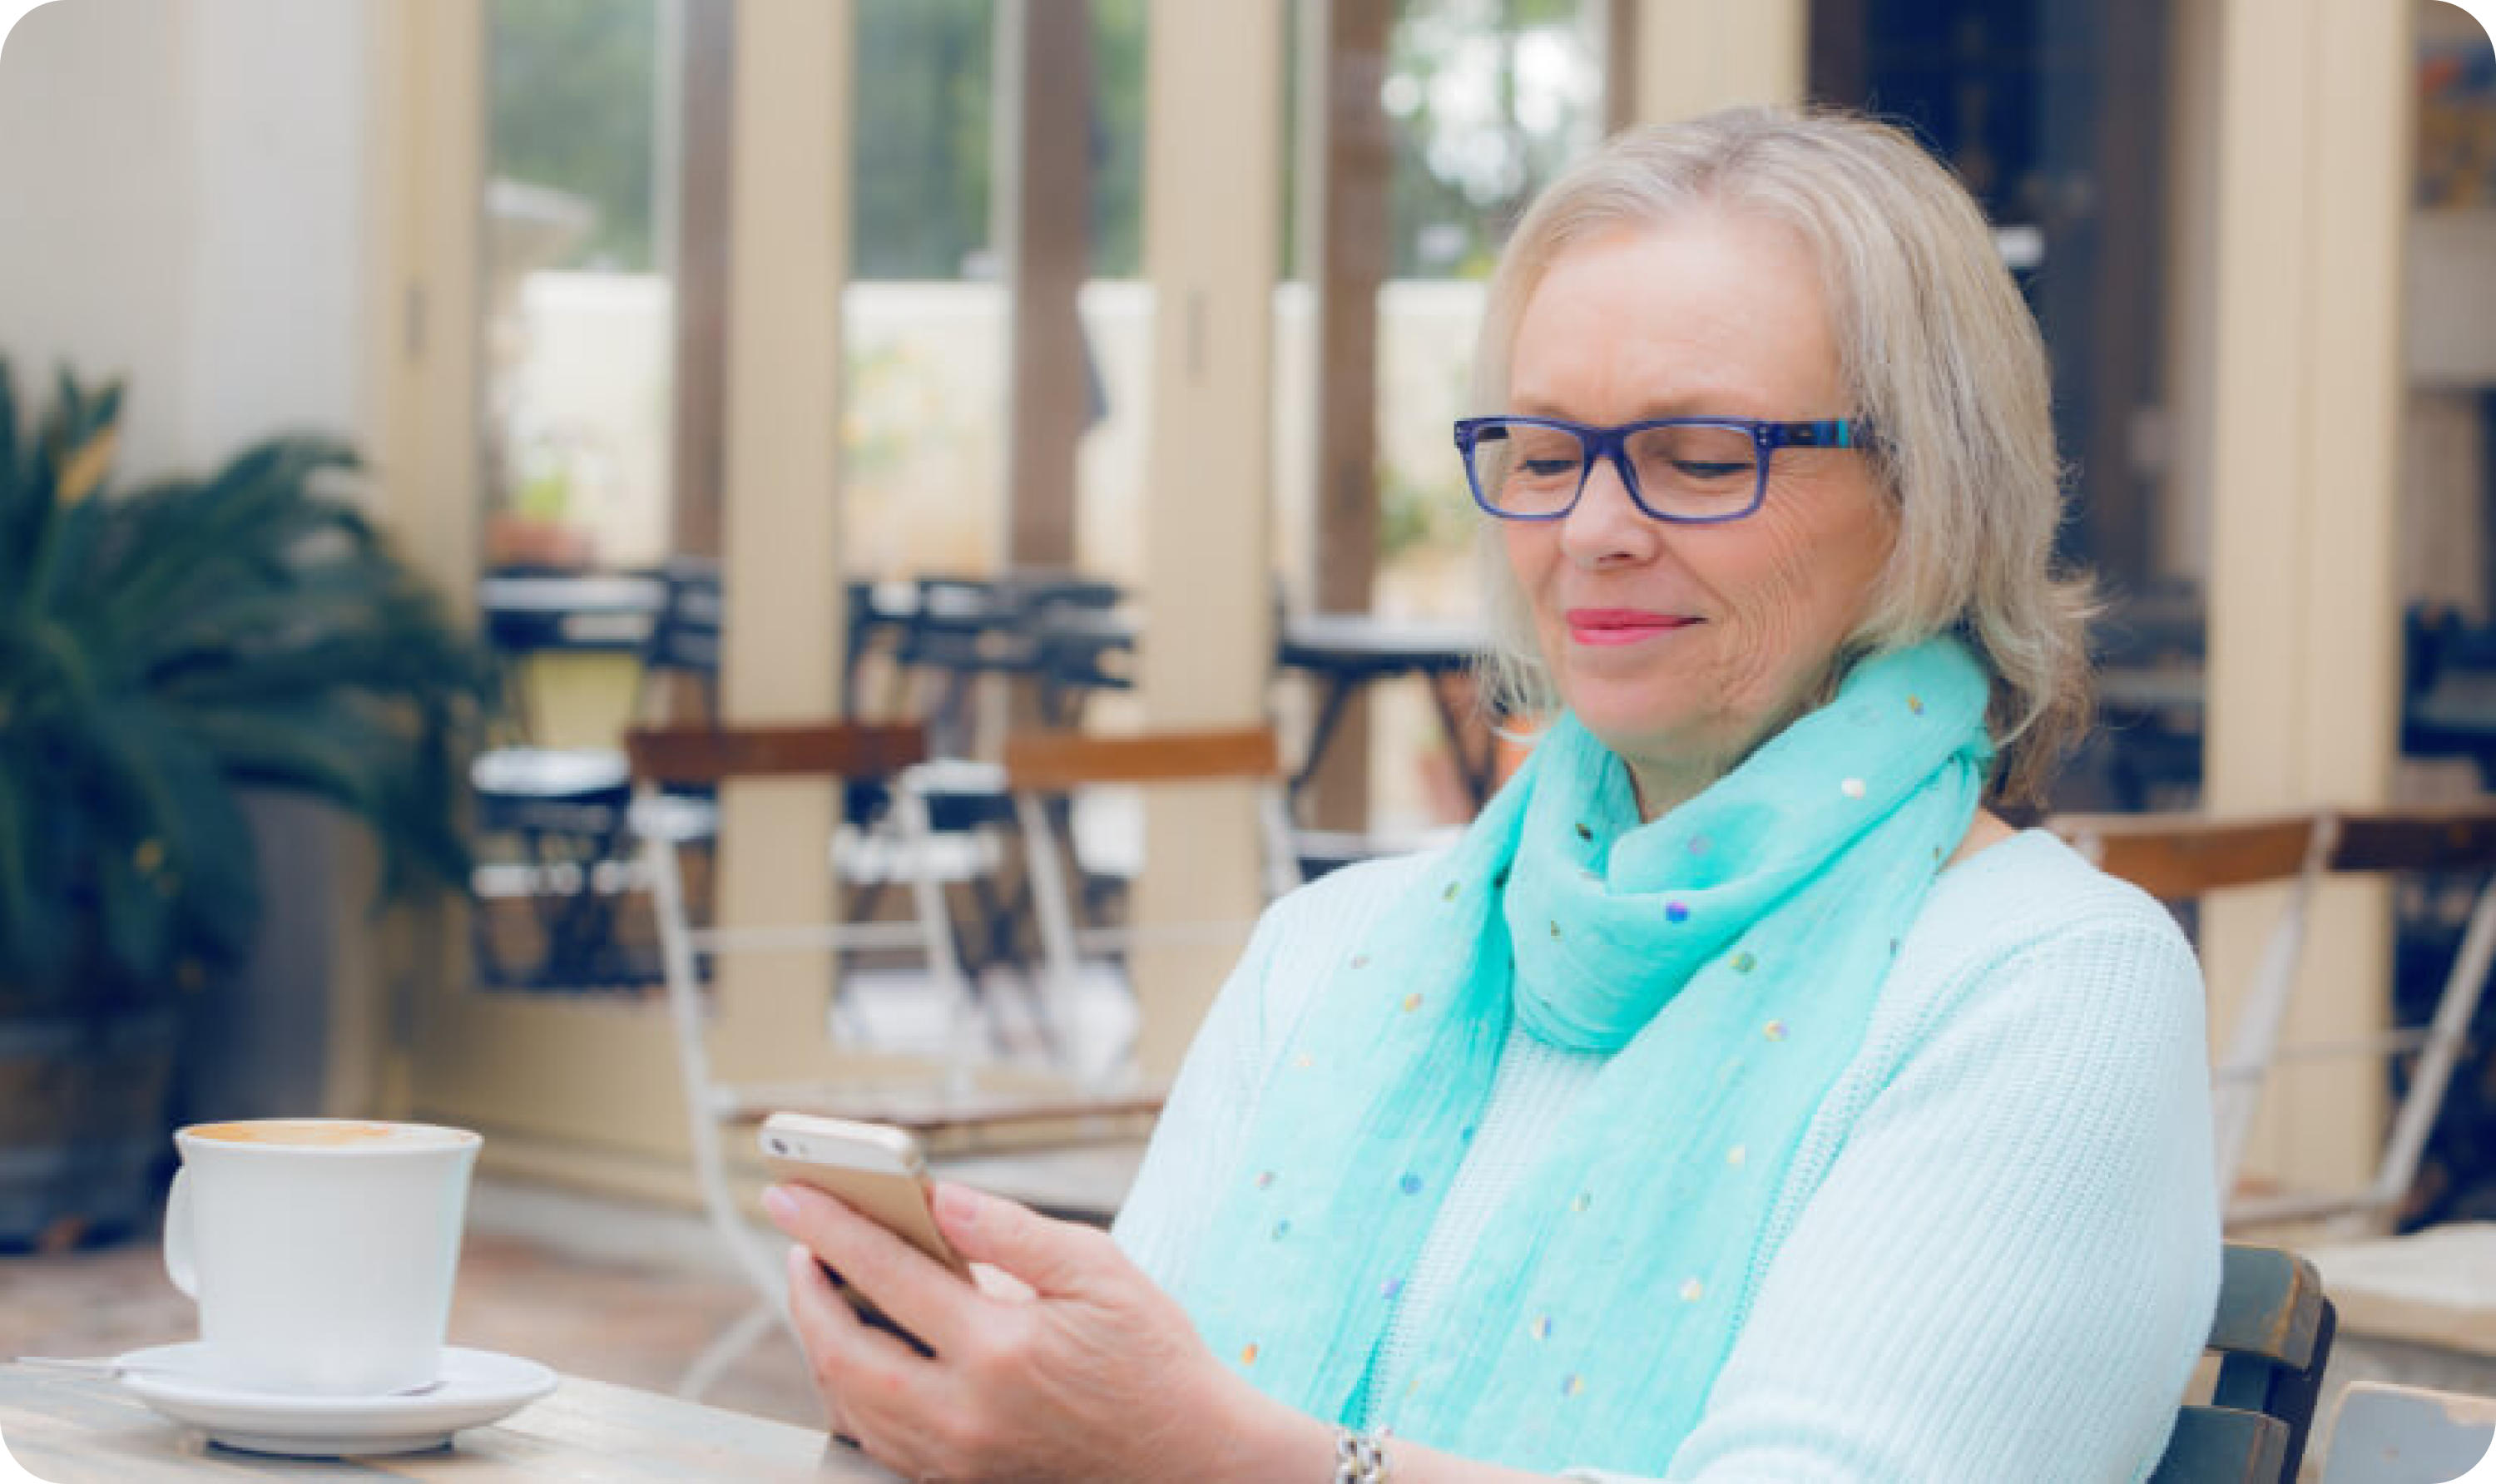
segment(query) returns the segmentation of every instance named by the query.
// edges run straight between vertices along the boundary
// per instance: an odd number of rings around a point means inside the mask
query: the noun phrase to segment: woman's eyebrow
[[[1530,394],[1520,396],[1513,393],[1509,399],[1511,411],[1521,415],[1548,417],[1565,418],[1568,415],[1557,403],[1545,398]]]
[[[1638,405],[1633,416],[1620,420],[1630,422],[1678,417],[1719,417],[1741,416],[1735,409],[1736,399],[1720,389],[1697,394],[1680,394],[1650,399]],[[1546,417],[1569,420],[1584,420],[1550,399],[1528,393],[1512,394],[1510,412],[1519,415]]]

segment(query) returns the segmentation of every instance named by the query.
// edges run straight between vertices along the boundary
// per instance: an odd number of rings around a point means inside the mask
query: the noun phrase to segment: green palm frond
[[[53,835],[44,817],[42,796],[33,790],[33,769],[22,757],[22,749],[6,730],[0,730],[0,923],[9,924],[8,960],[17,964],[26,983],[50,983],[69,971],[68,916],[49,910],[58,900],[58,878],[43,848]]]
[[[0,366],[0,603],[6,603],[9,594],[23,594],[26,567],[41,531],[41,523],[49,516],[52,507],[48,496],[39,494],[37,482],[20,450],[20,439],[15,388],[4,364]]]
[[[441,601],[351,501],[328,487],[359,468],[353,450],[329,439],[291,437],[255,444],[205,479],[175,479],[118,493],[105,477],[121,402],[116,385],[90,391],[64,375],[41,428],[25,437],[13,383],[0,363],[0,985],[53,992],[103,966],[126,988],[155,986],[238,962],[259,918],[251,832],[234,792],[243,786],[289,790],[332,801],[370,827],[384,846],[387,889],[466,881],[468,852],[457,823],[465,757],[492,689],[486,659]]]

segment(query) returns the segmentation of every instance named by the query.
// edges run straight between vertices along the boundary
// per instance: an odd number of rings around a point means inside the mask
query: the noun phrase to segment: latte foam
[[[184,1131],[195,1137],[218,1142],[300,1148],[441,1147],[460,1143],[471,1137],[458,1130],[431,1126],[344,1120],[274,1119],[240,1121],[196,1126]]]

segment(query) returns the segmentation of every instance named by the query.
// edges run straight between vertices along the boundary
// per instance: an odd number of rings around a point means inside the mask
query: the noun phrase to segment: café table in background
[[[497,649],[518,652],[547,649],[632,652],[639,648],[665,601],[666,583],[658,576],[640,573],[499,573],[480,579],[477,598],[489,638]]]
[[[531,1484],[535,1481],[622,1479],[775,1484],[779,1481],[891,1481],[893,1475],[818,1431],[577,1376],[565,1376],[551,1393],[497,1423],[460,1432],[450,1447],[359,1460],[288,1458],[228,1450],[162,1415],[110,1378],[61,1375],[0,1362],[0,1438],[20,1466],[52,1484],[143,1484],[199,1479],[453,1480],[466,1484]]]
[[[1321,686],[1318,707],[1299,769],[1289,785],[1295,799],[1318,768],[1346,704],[1359,689],[1384,680],[1415,675],[1425,680],[1461,778],[1476,806],[1486,800],[1496,784],[1497,744],[1484,728],[1469,724],[1470,695],[1451,683],[1467,676],[1486,643],[1480,632],[1463,625],[1404,619],[1366,612],[1285,614],[1278,629],[1276,664],[1279,670],[1306,675]]]
[[[667,584],[661,576],[639,573],[500,573],[482,577],[476,591],[482,633],[496,665],[507,719],[519,741],[543,736],[523,668],[534,656],[572,654],[632,656],[640,652],[667,599]]]

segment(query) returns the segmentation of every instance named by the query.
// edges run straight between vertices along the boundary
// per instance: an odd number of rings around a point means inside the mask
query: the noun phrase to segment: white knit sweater
[[[2032,830],[1945,871],[1902,946],[1859,1049],[1806,1131],[1751,1269],[1736,1340],[1697,1427],[1671,1460],[1667,1477],[1716,1484],[1857,1480],[1996,1484],[2139,1480],[2154,1464],[2205,1335],[2218,1288],[2219,1252],[2201,982],[2189,947],[2157,903],[2089,868],[2052,837]],[[1115,1233],[1129,1254],[1165,1288],[1177,1286],[1213,1218],[1271,1069],[1330,967],[1431,859],[1418,856],[1340,870],[1273,907],[1199,1033]],[[1504,1049],[1488,1107],[1371,1364],[1372,1396],[1401,1383],[1418,1319],[1463,1285],[1473,1240],[1605,1060],[1554,1049],[1516,1030]]]

